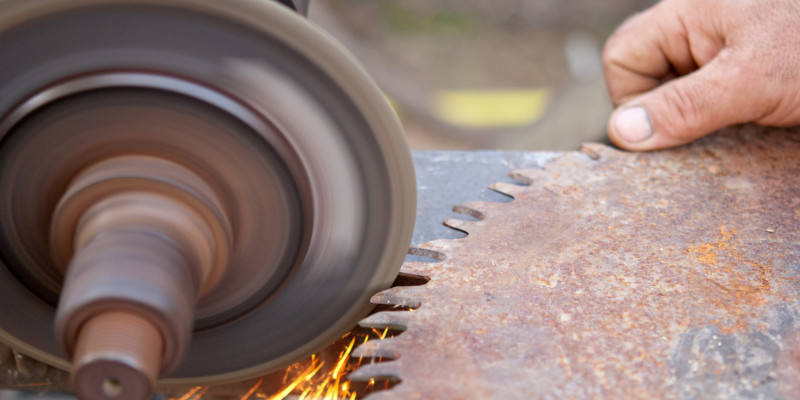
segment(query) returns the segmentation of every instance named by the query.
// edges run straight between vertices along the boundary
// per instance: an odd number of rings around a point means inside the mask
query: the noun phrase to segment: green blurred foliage
[[[479,15],[457,10],[421,10],[404,7],[396,2],[381,2],[378,14],[382,24],[387,27],[390,32],[400,34],[443,35],[471,35],[479,32],[481,24]]]

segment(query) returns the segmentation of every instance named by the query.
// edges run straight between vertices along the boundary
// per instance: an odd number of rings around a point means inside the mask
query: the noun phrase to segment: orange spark
[[[243,396],[242,396],[240,400],[247,400],[261,385],[263,381],[263,378],[262,378]]]
[[[315,354],[305,361],[297,363],[287,368],[282,381],[282,388],[277,393],[269,395],[264,393],[257,394],[260,399],[275,400],[283,400],[292,394],[299,400],[353,400],[359,397],[361,390],[375,387],[375,379],[371,379],[369,384],[354,387],[353,383],[345,378],[347,374],[359,368],[362,363],[362,357],[357,358],[350,358],[357,342],[362,345],[370,340],[385,339],[389,336],[389,327],[382,330],[374,329],[360,333],[351,332],[343,336],[340,341],[344,347],[335,362],[325,363],[321,354]],[[365,335],[362,342],[361,334]]]
[[[201,385],[196,387],[192,388],[191,390],[178,399],[179,400],[187,400],[193,396],[196,393],[202,389]]]
[[[333,372],[333,377],[337,379],[340,375],[340,372],[343,366],[348,360],[351,352],[355,343],[355,338],[353,338],[350,343],[346,350],[340,356],[340,358]]]
[[[196,399],[202,399],[202,396],[208,391],[210,387],[208,386],[204,386],[196,395]]]
[[[315,365],[316,363],[316,358],[312,358],[312,364],[292,382],[278,393],[270,397],[269,400],[282,400],[294,391],[299,385],[305,381],[309,382],[314,375],[320,370],[324,363],[320,363],[319,365]],[[310,388],[303,392],[305,396],[310,389]]]

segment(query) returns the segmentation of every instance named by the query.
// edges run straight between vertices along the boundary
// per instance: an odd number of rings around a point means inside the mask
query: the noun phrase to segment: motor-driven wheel
[[[76,392],[86,397],[147,396],[157,379],[164,385],[205,384],[243,379],[276,370],[332,342],[368,311],[370,295],[392,283],[407,249],[415,213],[415,185],[410,155],[395,117],[378,90],[345,51],[293,11],[274,1],[227,0],[13,0],[0,3],[0,206],[0,339],[33,357],[72,372]]]

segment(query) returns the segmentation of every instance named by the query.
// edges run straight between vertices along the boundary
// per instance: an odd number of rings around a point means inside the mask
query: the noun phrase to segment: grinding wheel
[[[0,339],[28,355],[59,368],[71,369],[70,359],[101,352],[105,334],[134,335],[141,348],[126,349],[145,371],[156,371],[162,385],[193,385],[235,381],[274,371],[329,344],[354,325],[369,309],[369,296],[391,284],[409,246],[415,212],[414,168],[399,125],[384,97],[350,56],[337,44],[290,9],[272,1],[232,0],[9,0],[0,5],[0,203]]]

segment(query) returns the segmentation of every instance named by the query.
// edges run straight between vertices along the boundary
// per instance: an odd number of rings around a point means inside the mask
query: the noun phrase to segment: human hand
[[[663,0],[650,9],[634,16],[620,26],[604,46],[603,59],[606,82],[616,109],[608,121],[608,136],[618,146],[632,150],[650,150],[671,147],[689,142],[728,125],[747,122],[770,126],[786,126],[800,124],[800,0]]]

